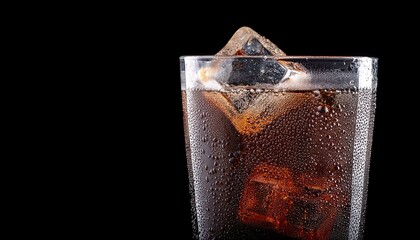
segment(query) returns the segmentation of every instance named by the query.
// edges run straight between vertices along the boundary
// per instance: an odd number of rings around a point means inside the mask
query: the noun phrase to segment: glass
[[[308,56],[298,57],[242,56],[185,56],[180,58],[182,96],[187,162],[190,184],[193,225],[196,239],[362,239],[364,224],[377,83],[377,59],[366,57],[318,57]]]

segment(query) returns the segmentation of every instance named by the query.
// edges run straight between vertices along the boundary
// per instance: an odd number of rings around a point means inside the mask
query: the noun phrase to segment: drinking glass
[[[182,56],[180,60],[181,83],[187,163],[190,187],[194,238],[199,239],[362,239],[365,215],[377,82],[377,59],[368,57],[301,56],[285,57],[261,56]]]

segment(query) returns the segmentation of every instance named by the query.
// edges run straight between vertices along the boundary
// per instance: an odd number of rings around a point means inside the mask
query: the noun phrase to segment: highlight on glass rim
[[[312,240],[335,239],[363,239],[364,226],[376,95],[378,59],[372,57],[314,56],[288,56],[272,42],[248,27],[241,27],[217,54],[205,56],[180,56],[181,88],[188,173],[191,198],[191,210],[194,239],[293,239]]]

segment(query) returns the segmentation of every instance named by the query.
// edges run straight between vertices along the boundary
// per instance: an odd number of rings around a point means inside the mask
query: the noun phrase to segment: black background
[[[408,94],[406,86],[408,64],[402,64],[401,60],[410,49],[406,32],[400,31],[398,27],[404,25],[403,21],[397,22],[385,14],[375,16],[376,10],[359,7],[316,12],[309,7],[304,12],[287,7],[289,14],[280,14],[278,8],[256,7],[255,11],[263,14],[244,11],[231,11],[192,6],[191,11],[180,7],[171,17],[155,9],[146,17],[147,8],[140,8],[138,12],[128,7],[115,14],[107,14],[91,21],[85,31],[88,36],[95,35],[95,40],[87,42],[103,62],[111,61],[98,68],[100,75],[112,80],[102,82],[93,91],[98,94],[89,106],[86,114],[95,118],[87,125],[93,129],[83,141],[93,144],[83,148],[89,150],[94,161],[85,172],[86,176],[95,172],[83,189],[82,197],[77,201],[85,210],[78,220],[84,223],[75,226],[91,231],[93,236],[97,233],[122,237],[126,235],[144,236],[150,234],[163,239],[190,239],[191,233],[189,195],[183,131],[179,67],[179,57],[183,55],[211,55],[220,50],[239,27],[248,26],[275,43],[289,55],[312,55],[367,56],[379,58],[377,105],[373,141],[367,208],[365,239],[379,239],[383,237],[409,239],[412,224],[405,217],[415,206],[415,199],[410,195],[414,169],[409,165],[417,159],[411,156],[414,143],[406,140],[405,133],[414,131],[414,119],[408,116],[413,96]]]

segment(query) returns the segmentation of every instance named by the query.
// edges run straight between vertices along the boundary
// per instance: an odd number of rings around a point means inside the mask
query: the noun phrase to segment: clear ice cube
[[[231,64],[231,73],[229,77],[225,79],[217,79],[228,85],[233,86],[241,85],[250,86],[261,84],[278,84],[286,75],[288,69],[280,64],[275,58],[251,58],[238,58],[231,62],[226,62],[226,64]],[[282,57],[287,55],[282,50],[269,40],[255,32],[255,31],[248,27],[242,27],[237,30],[228,42],[216,55],[223,56],[232,56],[236,55],[245,56],[267,56]]]
[[[221,90],[220,94],[209,93],[204,95],[225,113],[239,132],[249,134],[255,133],[259,131],[266,125],[283,113],[301,103],[291,96],[275,97],[257,92],[251,94],[248,88],[263,89],[274,89],[276,85],[281,83],[290,76],[294,72],[303,70],[304,68],[298,64],[293,64],[277,59],[287,55],[269,40],[257,33],[249,27],[241,27],[234,34],[225,46],[216,55],[221,57],[209,62],[198,71],[198,78],[203,86],[209,90]],[[225,58],[222,56],[238,56],[242,56],[237,58]],[[238,89],[248,89],[241,91]]]
[[[203,66],[198,75],[202,84],[207,85],[212,82],[217,82],[225,87],[240,86],[255,86],[260,87],[266,85],[276,85],[289,79],[293,76],[300,75],[307,79],[305,72],[306,70],[301,64],[280,60],[287,55],[284,52],[268,39],[260,35],[248,27],[240,27],[234,34],[228,42],[216,55],[221,57],[214,60]],[[242,56],[237,58],[223,58],[223,56]],[[262,59],[261,56],[268,56]],[[290,81],[285,85],[290,85]]]
[[[228,42],[216,55],[222,56],[245,55],[250,55],[248,56],[257,55],[269,55],[273,56],[278,57],[286,56],[286,54],[273,43],[250,28],[245,26],[238,29],[231,38]]]
[[[283,79],[286,74],[288,70],[283,66],[279,62],[272,58],[237,58],[232,63],[232,70],[230,76],[225,83],[232,86],[251,86],[265,84],[270,84],[274,85],[279,83]]]

